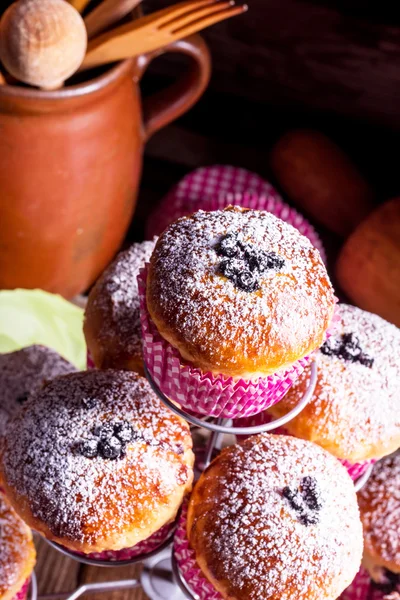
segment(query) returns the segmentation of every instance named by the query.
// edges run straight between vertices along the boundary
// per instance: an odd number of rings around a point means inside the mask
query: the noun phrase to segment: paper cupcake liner
[[[87,370],[94,369],[96,368],[94,361],[88,349],[87,354]]]
[[[168,193],[152,213],[148,221],[146,234],[150,240],[155,235],[159,235],[169,224],[182,216],[190,214],[203,208],[202,204],[206,199],[229,193],[251,192],[257,194],[279,196],[272,185],[262,179],[259,175],[244,169],[226,165],[214,165],[200,168],[188,174],[175,186]]]
[[[175,526],[175,523],[169,523],[161,528],[147,539],[130,548],[123,549],[116,551],[105,551],[86,554],[78,552],[74,553],[85,558],[107,562],[127,561],[140,556],[145,555],[155,550],[165,542]]]
[[[28,595],[29,588],[30,582],[30,577],[24,584],[20,591],[16,594],[12,600],[26,600]]]
[[[340,461],[347,470],[350,476],[354,481],[361,477],[368,470],[370,466],[376,463],[376,460],[374,459],[362,461],[356,463],[352,463],[346,460],[340,459]]]
[[[309,238],[312,243],[319,251],[324,262],[326,262],[326,254],[320,238],[315,230],[303,216],[284,202],[273,186],[254,173],[236,167],[215,165],[216,166],[197,169],[183,178],[179,184],[173,188],[151,215],[147,229],[147,234],[150,240],[154,235],[159,235],[170,223],[185,215],[191,214],[197,210],[211,210],[222,209],[231,204],[270,212],[296,228],[304,235]]]
[[[373,586],[368,572],[362,567],[351,585],[344,591],[340,597],[340,600],[385,600],[389,596],[377,589]]]
[[[253,427],[263,425],[271,422],[274,419],[269,414],[263,411],[263,412],[257,414],[250,417],[234,419],[233,424],[234,427]],[[278,435],[290,435],[285,427],[278,427],[271,432]],[[244,434],[246,435],[238,435],[236,436],[238,440],[245,440],[252,435]]]
[[[356,463],[352,463],[343,459],[338,459],[348,472],[351,478],[355,481],[365,473],[371,465],[377,461],[375,459],[362,461]],[[240,427],[249,427],[261,425],[271,422],[274,418],[267,413],[263,412],[251,417],[245,418],[235,419],[233,425]],[[291,435],[285,427],[279,427],[271,433],[282,435]],[[237,436],[237,438],[243,440],[250,436],[242,435],[244,436]]]
[[[177,350],[162,338],[148,314],[146,303],[146,266],[138,277],[144,359],[147,367],[156,384],[163,393],[188,410],[208,416],[228,418],[251,416],[270,407],[282,398],[310,361],[310,356],[300,359],[288,369],[254,381],[241,379],[236,380],[207,372],[183,363]]]
[[[205,577],[197,564],[195,557],[195,552],[190,548],[186,533],[187,511],[187,501],[183,506],[181,515],[174,538],[174,545],[173,550],[177,565],[182,576],[191,590],[198,595],[200,600],[223,600],[221,595]]]
[[[183,506],[181,515],[174,538],[174,544],[173,551],[180,573],[187,584],[190,590],[197,594],[201,600],[222,600],[222,596],[204,576],[196,561],[194,550],[190,548],[186,532],[187,518],[187,501]],[[361,568],[354,581],[343,593],[340,597],[340,600],[384,600],[384,594],[376,590],[372,590],[371,581],[367,571]]]
[[[371,585],[371,581],[369,575],[365,569],[361,568],[359,572],[350,586],[344,591],[340,597],[340,600],[369,600],[369,594]]]

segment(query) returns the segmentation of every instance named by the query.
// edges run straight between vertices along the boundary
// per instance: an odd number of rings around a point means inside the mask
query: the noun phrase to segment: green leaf
[[[31,290],[17,289],[0,291],[0,353],[11,352],[33,344],[41,344],[52,348],[80,369],[86,369],[86,346],[83,334],[83,310],[58,295],[48,293],[41,290]]]

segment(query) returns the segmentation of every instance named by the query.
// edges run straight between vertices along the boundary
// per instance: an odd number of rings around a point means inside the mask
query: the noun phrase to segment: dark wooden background
[[[209,89],[199,103],[186,115],[153,137],[146,147],[143,176],[138,205],[128,239],[142,239],[146,217],[171,186],[189,171],[197,167],[215,163],[230,164],[250,169],[269,179],[268,154],[274,142],[286,130],[295,127],[311,127],[323,131],[345,149],[374,186],[380,201],[400,193],[398,157],[400,118],[400,5],[392,0],[249,0],[249,13],[217,26],[204,33],[212,53],[214,69]],[[84,567],[49,550],[40,542],[38,570],[41,593],[73,590],[78,583],[135,576],[136,567],[111,571]],[[186,65],[173,55],[155,61],[144,80],[143,89],[146,95],[168,84]],[[342,241],[318,226],[332,259]],[[106,595],[114,600],[139,600],[145,596],[133,591]],[[170,4],[172,0],[144,0],[144,11],[149,12]]]
[[[248,0],[249,11],[244,15],[213,27],[204,33],[213,57],[213,76],[208,90],[199,103],[188,114],[154,136],[146,147],[143,178],[138,207],[130,237],[141,238],[143,231],[143,222],[154,205],[183,174],[199,166],[216,163],[231,164],[251,169],[271,180],[268,168],[268,156],[272,145],[283,132],[293,127],[310,127],[323,131],[339,144],[360,168],[377,192],[378,202],[400,193],[398,158],[400,119],[400,6],[390,1],[332,0]],[[165,85],[185,66],[176,56],[169,55],[154,62],[143,82],[144,93],[148,93]],[[325,242],[333,256],[341,242],[319,227]],[[144,7],[148,12],[170,4],[170,0],[145,0]]]

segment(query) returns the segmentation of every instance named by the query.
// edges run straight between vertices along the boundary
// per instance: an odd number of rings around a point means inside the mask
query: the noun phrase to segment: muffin
[[[169,192],[149,215],[146,230],[149,239],[156,235],[160,235],[167,226],[181,217],[189,215],[200,209],[206,211],[223,209],[230,205],[237,205],[242,207],[268,211],[295,227],[312,242],[319,251],[324,262],[326,262],[325,250],[318,234],[308,221],[292,207],[285,203],[274,187],[255,173],[239,168],[226,165],[214,165],[196,169],[187,175],[176,185]]]
[[[187,408],[216,416],[234,416],[239,413],[255,414],[271,402],[279,400],[292,381],[304,367],[310,354],[323,343],[334,311],[335,299],[329,279],[318,251],[294,228],[266,211],[229,207],[223,210],[209,212],[199,211],[170,225],[158,240],[148,268],[146,282],[139,281],[140,294],[146,297],[141,303],[146,365],[161,390]],[[210,408],[210,394],[215,406]]]
[[[286,436],[262,434],[250,438],[240,444],[224,449],[203,474],[195,486],[189,502],[187,517],[183,517],[175,544],[175,554],[180,571],[190,587],[202,599],[261,600],[335,600],[351,582],[359,569],[362,555],[362,531],[356,497],[352,481],[340,463],[323,449],[311,443]]]
[[[76,371],[75,367],[52,349],[39,345],[35,345],[13,352],[0,355],[0,440],[6,432],[8,423],[20,410],[30,395],[34,393],[44,384],[46,380],[50,380],[57,376]]]
[[[318,367],[317,384],[311,400],[299,415],[285,425],[285,430],[291,435],[315,442],[343,461],[352,473],[359,476],[371,462],[393,452],[400,447],[400,422],[398,418],[400,391],[400,330],[380,317],[350,305],[339,304],[337,308],[336,333],[326,341],[316,355]],[[303,396],[309,384],[310,370],[308,366],[279,404],[270,408],[267,415],[261,416],[258,421],[266,420],[270,417],[281,417],[295,407]]]
[[[60,377],[50,382],[33,397],[9,426],[2,451],[0,477],[13,506],[26,523],[49,539],[73,551],[85,553],[116,551],[134,547],[158,532],[161,528],[175,519],[185,494],[191,487],[193,475],[192,443],[188,425],[162,405],[145,379],[134,373],[114,370],[102,371],[93,370]]]
[[[399,534],[400,522],[400,451],[392,455],[384,458],[375,465],[373,472],[367,483],[358,494],[359,505],[364,534],[364,549],[363,564],[368,571],[376,587],[386,594],[400,592],[400,538]]]
[[[111,368],[133,370],[143,375],[143,364],[140,317],[137,277],[140,270],[150,258],[156,242],[155,237],[153,240],[134,244],[127,250],[120,253],[114,261],[104,272],[90,292],[85,312],[84,331],[87,345],[96,367],[101,368]]]
[[[36,557],[35,548],[33,543],[31,530],[27,526],[20,518],[12,508],[2,492],[0,493],[0,600],[25,600],[29,584],[29,580],[35,564]]]

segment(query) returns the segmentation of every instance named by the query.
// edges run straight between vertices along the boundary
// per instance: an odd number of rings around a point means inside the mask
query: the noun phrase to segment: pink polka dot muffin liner
[[[20,591],[16,594],[12,600],[26,600],[28,596],[28,594],[30,583],[30,579],[28,579],[23,586]]]
[[[167,539],[172,532],[175,526],[175,523],[169,523],[161,528],[151,536],[145,540],[130,548],[123,549],[116,551],[105,551],[97,553],[91,553],[87,554],[79,553],[74,553],[80,556],[95,560],[107,562],[113,562],[128,561],[140,556],[144,556],[160,547]]]
[[[200,168],[185,176],[169,193],[161,202],[158,208],[152,214],[147,225],[147,235],[150,240],[154,235],[158,235],[171,223],[183,216],[188,215],[198,210],[212,210],[221,209],[231,204],[270,212],[296,228],[304,235],[309,238],[312,243],[319,251],[324,262],[326,262],[325,250],[318,234],[308,221],[299,213],[284,202],[273,186],[256,174],[241,168],[223,165]]]
[[[380,590],[376,589],[372,584],[369,574],[362,566],[359,572],[353,582],[342,594],[339,600],[386,600],[391,597]]]
[[[182,362],[179,352],[160,335],[147,310],[146,299],[146,288],[147,266],[138,275],[144,359],[148,370],[156,384],[164,394],[188,410],[207,416],[229,418],[250,416],[258,413],[278,402],[285,394],[310,361],[310,356],[300,359],[288,369],[254,381],[242,379],[227,378],[222,375],[215,375],[210,372],[205,372]]]
[[[338,459],[347,470],[350,476],[354,481],[361,477],[376,460],[369,460],[352,463],[343,459]],[[272,421],[272,417],[267,413],[262,411],[262,413],[246,418],[235,419],[233,425],[239,427],[250,427],[265,424]],[[290,435],[288,431],[285,427],[278,427],[280,428],[274,429],[272,433],[282,435]],[[245,439],[250,436],[236,436],[240,439]]]
[[[191,591],[198,595],[200,600],[222,600],[222,596],[205,577],[197,564],[195,557],[195,552],[190,547],[186,532],[187,514],[187,500],[182,509],[181,515],[175,535],[173,550],[177,565],[181,574]]]

